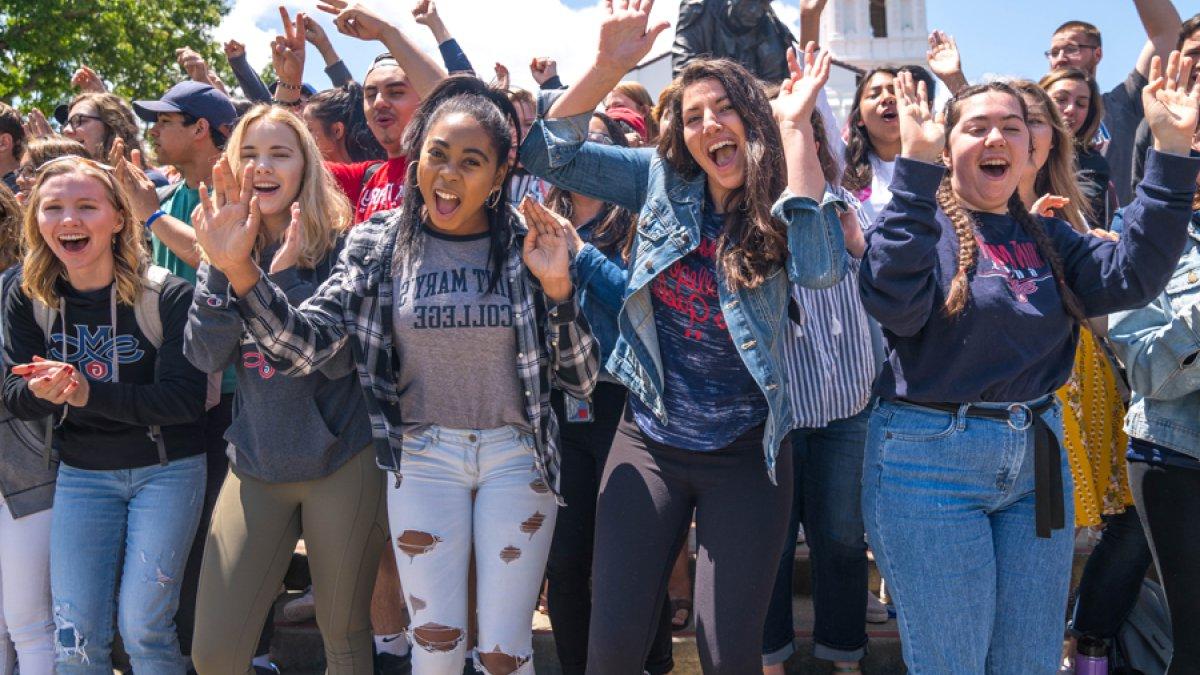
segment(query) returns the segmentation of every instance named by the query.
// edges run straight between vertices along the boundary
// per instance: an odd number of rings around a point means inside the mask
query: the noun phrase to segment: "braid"
[[[937,198],[940,207],[953,224],[958,242],[957,270],[951,282],[945,303],[944,310],[947,316],[954,317],[964,310],[969,297],[969,275],[975,268],[978,256],[978,244],[976,236],[974,219],[959,203],[954,195],[948,174],[938,189]]]
[[[1062,259],[1039,219],[1032,216],[1025,206],[1018,193],[1014,193],[1009,202],[1009,212],[1021,225],[1026,234],[1033,238],[1040,254],[1050,265],[1064,308],[1068,315],[1080,323],[1084,322],[1086,318],[1080,299],[1067,284]]]

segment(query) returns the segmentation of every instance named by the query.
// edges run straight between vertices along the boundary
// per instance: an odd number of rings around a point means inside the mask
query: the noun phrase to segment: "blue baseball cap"
[[[237,118],[237,112],[228,96],[209,84],[188,80],[174,85],[157,101],[133,101],[133,108],[140,119],[151,123],[156,122],[158,113],[186,113],[194,117],[206,119],[211,126],[227,135]]]

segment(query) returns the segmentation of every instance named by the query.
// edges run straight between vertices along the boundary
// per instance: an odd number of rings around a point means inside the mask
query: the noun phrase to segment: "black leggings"
[[[675,557],[686,538],[694,508],[698,549],[694,601],[700,661],[705,674],[743,674],[761,671],[762,632],[777,566],[786,534],[792,497],[792,454],[785,438],[779,449],[776,470],[778,486],[769,481],[763,455],[763,427],[759,425],[719,451],[692,451],[659,444],[643,436],[627,409],[616,435],[601,482],[596,519],[592,609],[587,672],[591,675],[625,675],[641,671],[659,623],[661,604]]]
[[[547,597],[548,611],[553,629],[556,652],[564,675],[583,675],[586,669],[590,615],[592,607],[591,588],[593,547],[597,496],[603,471],[624,407],[627,390],[620,384],[601,382],[596,386],[591,399],[592,422],[572,423],[565,409],[562,391],[553,390],[551,401],[560,424],[561,472],[561,494],[567,505],[559,509],[546,569],[548,585]],[[673,670],[671,616],[664,592],[662,617],[643,668],[651,675],[662,675]]]
[[[1132,491],[1167,599],[1172,626],[1174,652],[1167,675],[1200,674],[1200,471],[1176,466],[1158,466],[1142,462],[1129,462],[1129,472]]]

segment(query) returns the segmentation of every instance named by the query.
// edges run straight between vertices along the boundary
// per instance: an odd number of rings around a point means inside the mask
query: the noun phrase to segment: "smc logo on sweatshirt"
[[[127,334],[112,336],[112,326],[105,325],[92,328],[86,325],[75,324],[76,337],[65,336],[67,354],[61,353],[64,337],[63,333],[56,333],[51,336],[53,346],[49,352],[49,359],[76,364],[86,375],[89,379],[98,382],[108,382],[113,380],[112,365],[115,355],[117,364],[129,364],[139,362],[146,352],[139,348],[139,341],[133,336]]]

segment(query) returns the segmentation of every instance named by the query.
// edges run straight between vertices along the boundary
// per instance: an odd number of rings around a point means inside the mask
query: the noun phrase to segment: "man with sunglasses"
[[[1097,146],[1109,163],[1112,181],[1121,205],[1127,204],[1133,196],[1129,181],[1133,170],[1133,150],[1137,128],[1144,116],[1141,93],[1146,84],[1151,60],[1156,54],[1165,60],[1176,43],[1182,19],[1170,0],[1132,0],[1148,39],[1139,56],[1135,68],[1122,83],[1103,95],[1104,117],[1097,138]],[[1093,24],[1083,21],[1067,21],[1054,31],[1049,49],[1045,52],[1051,70],[1070,67],[1082,70],[1094,79],[1103,54],[1100,30]]]

